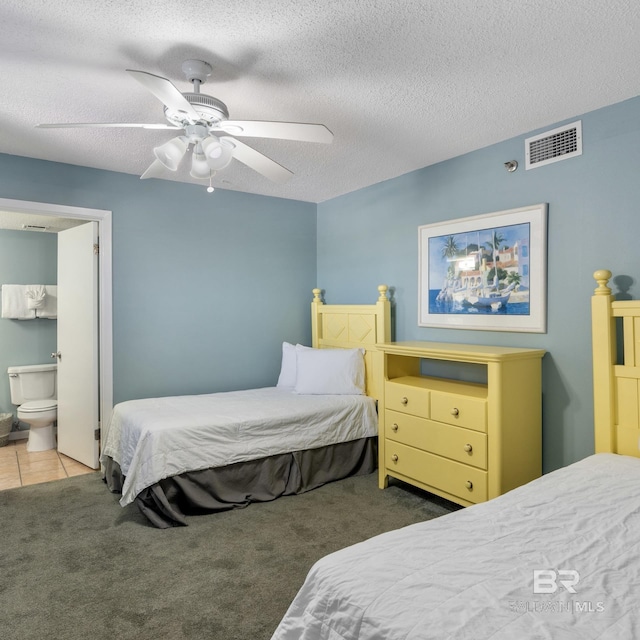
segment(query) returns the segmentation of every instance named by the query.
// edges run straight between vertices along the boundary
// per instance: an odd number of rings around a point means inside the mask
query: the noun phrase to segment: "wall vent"
[[[525,139],[525,155],[526,163],[525,167],[527,170],[580,155],[582,154],[582,140],[581,121],[575,122],[529,138]]]

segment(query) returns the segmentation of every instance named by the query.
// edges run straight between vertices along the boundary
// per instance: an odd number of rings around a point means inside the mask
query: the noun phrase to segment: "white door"
[[[98,310],[98,256],[94,248],[98,241],[98,222],[90,222],[58,233],[58,305],[57,328],[58,368],[58,451],[94,469],[98,469],[99,441],[96,436],[99,427]]]

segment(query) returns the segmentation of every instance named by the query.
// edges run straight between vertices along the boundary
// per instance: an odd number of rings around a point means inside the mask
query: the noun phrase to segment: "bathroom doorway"
[[[98,300],[97,328],[98,336],[98,356],[95,363],[96,370],[95,377],[97,388],[94,393],[99,399],[99,423],[101,436],[110,419],[113,403],[113,361],[112,338],[112,273],[111,250],[111,211],[65,206],[0,198],[0,228],[21,228],[16,226],[10,227],[2,224],[2,220],[9,220],[15,225],[17,221],[25,220],[26,228],[40,226],[50,226],[49,232],[56,232],[56,224],[60,229],[80,225],[90,221],[96,222],[98,227],[99,243],[98,279],[96,295]],[[83,450],[91,449],[90,459],[80,460],[85,464],[97,469],[99,450],[94,429],[90,424],[85,430],[76,436],[85,440]]]

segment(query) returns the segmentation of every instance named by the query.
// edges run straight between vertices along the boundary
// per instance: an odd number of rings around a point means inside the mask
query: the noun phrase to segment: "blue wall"
[[[29,159],[0,155],[0,197],[113,210],[114,254],[114,394],[116,402],[136,397],[213,391],[274,384],[278,376],[281,340],[308,342],[310,289],[317,285],[326,289],[328,302],[373,303],[380,282],[393,286],[395,340],[413,339],[544,348],[544,466],[547,471],[584,457],[593,451],[590,297],[594,287],[592,272],[602,267],[629,278],[630,286],[623,294],[639,298],[637,240],[640,235],[640,97],[581,116],[583,128],[583,156],[524,171],[524,139],[538,131],[360,190],[318,205],[219,190],[210,196],[200,187]],[[417,324],[418,225],[515,208],[543,202],[549,203],[548,280],[548,330],[546,334],[507,333],[419,328]],[[514,158],[521,164],[516,173],[508,173],[502,164]]]
[[[57,284],[57,235],[49,233],[22,231],[0,230],[0,284]],[[56,331],[57,321],[48,319],[16,320],[0,318],[0,413],[9,412],[15,415],[16,409],[11,403],[7,370],[9,366],[51,363],[50,354],[56,350]]]
[[[272,385],[278,380],[282,340],[310,343],[310,292],[316,284],[316,205],[220,190],[208,195],[204,187],[157,180],[141,181],[135,176],[0,154],[0,197],[109,210],[113,211],[114,402],[140,397],[206,392]]]
[[[638,247],[640,235],[640,97],[581,116],[584,155],[525,171],[524,139],[554,125],[320,204],[318,208],[318,284],[326,289],[332,302],[374,302],[377,284],[385,283],[394,288],[395,339],[496,344],[548,349],[543,366],[543,455],[545,471],[576,461],[593,452],[590,297],[595,287],[592,275],[597,268],[608,268],[617,276],[630,276],[631,288],[624,295],[640,298]],[[545,202],[549,204],[548,229],[548,333],[534,334],[422,328],[417,326],[418,264],[418,225],[511,209]],[[515,173],[508,173],[502,163],[515,158],[521,165]]]

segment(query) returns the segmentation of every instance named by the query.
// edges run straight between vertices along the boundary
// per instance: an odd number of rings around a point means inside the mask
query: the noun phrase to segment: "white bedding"
[[[138,493],[162,479],[189,471],[222,466],[298,450],[311,449],[377,435],[377,414],[374,400],[366,396],[332,396],[298,395],[290,391],[274,387],[212,394],[167,397],[126,401],[115,406],[101,458],[109,457],[117,462],[126,478],[120,502],[123,506],[133,502]]]
[[[566,639],[640,640],[640,459],[600,453],[552,473],[489,502],[376,537],[323,558],[313,567],[272,640],[423,640],[481,640]],[[540,575],[534,592],[534,570],[556,571]],[[539,593],[555,588],[555,593]]]

